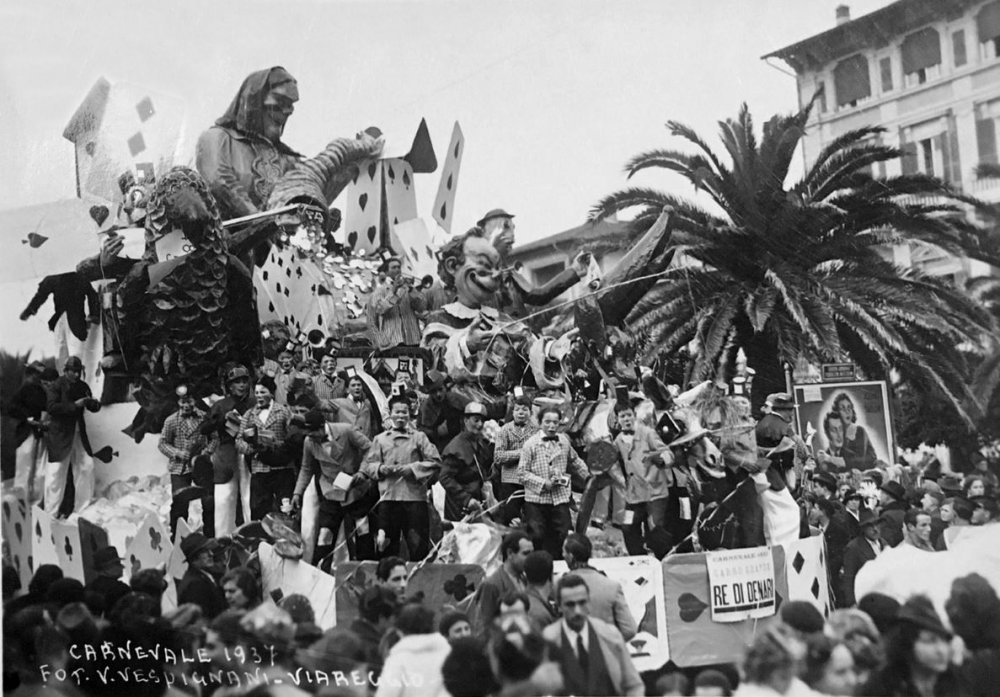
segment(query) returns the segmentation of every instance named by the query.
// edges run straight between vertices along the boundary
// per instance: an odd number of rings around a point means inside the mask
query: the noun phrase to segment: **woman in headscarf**
[[[273,67],[252,73],[243,82],[238,93],[222,117],[199,137],[196,150],[196,167],[206,180],[220,207],[223,219],[230,219],[255,213],[264,208],[275,182],[296,164],[300,156],[281,141],[284,127],[299,98],[296,80],[282,67]]]

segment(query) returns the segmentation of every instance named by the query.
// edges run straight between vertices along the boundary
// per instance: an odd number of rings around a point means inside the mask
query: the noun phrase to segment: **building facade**
[[[851,20],[848,6],[838,7],[835,27],[764,56],[767,61],[779,59],[795,70],[799,104],[804,105],[818,94],[802,144],[807,169],[825,146],[851,130],[875,125],[886,129],[879,142],[901,148],[904,157],[880,167],[872,174],[881,177],[922,172],[943,179],[962,191],[992,203],[1000,203],[1000,179],[976,177],[977,164],[998,164],[997,122],[1000,118],[1000,0],[899,0],[873,13]],[[901,266],[915,264],[936,275],[949,275],[959,281],[990,273],[990,266],[973,260],[957,259],[926,247],[894,247],[892,256]]]

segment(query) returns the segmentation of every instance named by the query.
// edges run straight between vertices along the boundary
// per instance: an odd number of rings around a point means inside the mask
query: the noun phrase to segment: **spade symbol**
[[[112,450],[111,446],[105,446],[93,453],[93,457],[106,464],[110,462],[113,457],[118,455],[118,452]]]
[[[358,233],[355,231],[351,231],[348,235],[347,239],[349,244],[352,248],[356,247],[358,239]]]
[[[684,593],[678,599],[678,606],[680,609],[680,616],[683,621],[688,622],[693,622],[697,620],[708,606],[706,604],[691,593]]]
[[[374,179],[375,174],[377,170],[377,163],[373,161],[368,168],[369,179]]]
[[[162,536],[154,527],[150,527],[149,531],[151,546],[156,552],[162,551]]]
[[[358,179],[360,175],[360,170],[358,170],[358,171],[353,178],[352,181],[353,184],[357,184]]]
[[[273,312],[272,313],[276,310],[275,309],[273,302],[269,302],[269,312]]]
[[[136,574],[141,568],[141,563],[134,554],[130,554],[131,573],[132,575]]]
[[[296,274],[297,278],[301,278],[303,274],[301,267],[297,267],[296,270]]]
[[[449,174],[448,178],[446,182],[446,186],[449,191],[452,189],[453,183],[453,175]]]
[[[374,244],[377,233],[376,226],[370,226],[367,231],[367,236],[370,242]]]
[[[409,188],[411,184],[411,180],[408,171],[404,171],[404,173],[402,179],[404,184],[407,188],[408,189]]]
[[[23,542],[23,533],[22,526],[20,522],[15,522],[14,527],[16,536],[19,542]]]
[[[64,537],[64,552],[72,562],[74,552],[73,547],[68,536]]]
[[[26,240],[22,240],[22,244],[28,244],[31,248],[36,249],[46,242],[50,238],[36,233],[29,233]]]
[[[393,168],[391,164],[388,169],[388,174],[390,178],[393,181],[390,183],[394,183],[395,179],[395,173]]]
[[[368,197],[367,192],[360,195],[358,200],[361,210],[364,211],[367,203]]]
[[[35,537],[40,538],[41,538],[42,534],[42,530],[38,521],[36,521],[35,530]]]
[[[440,218],[442,219],[446,219],[447,217],[447,202],[444,202],[441,207],[440,212]]]
[[[102,205],[94,205],[89,208],[90,217],[96,222],[99,228],[109,216],[109,211],[107,207]]]

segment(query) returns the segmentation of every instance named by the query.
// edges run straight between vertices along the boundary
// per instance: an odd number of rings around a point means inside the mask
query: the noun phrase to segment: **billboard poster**
[[[825,464],[833,472],[848,472],[855,469],[863,471],[874,468],[877,461],[893,463],[895,451],[890,419],[887,390],[885,381],[871,381],[828,384],[807,384],[794,386],[799,432],[810,446],[818,463]]]

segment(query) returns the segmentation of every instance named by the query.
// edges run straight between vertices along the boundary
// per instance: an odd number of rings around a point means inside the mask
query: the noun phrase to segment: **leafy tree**
[[[969,425],[978,404],[967,384],[970,367],[964,349],[976,352],[996,330],[995,318],[949,281],[895,265],[888,257],[889,246],[914,243],[933,246],[951,254],[998,263],[992,247],[982,246],[978,227],[966,216],[969,205],[981,205],[934,178],[918,174],[874,179],[872,168],[901,156],[900,150],[877,143],[882,128],[864,128],[845,133],[822,150],[801,180],[786,188],[792,158],[804,133],[811,105],[795,114],[770,118],[758,140],[749,110],[744,104],[736,118],[719,123],[726,158],[719,155],[691,128],[671,120],[667,130],[694,146],[694,153],[662,148],[639,154],[625,165],[629,178],[642,170],[660,168],[680,174],[715,203],[721,213],[713,213],[692,201],[654,189],[633,187],[608,195],[591,210],[592,220],[639,206],[636,227],[648,226],[666,205],[675,209],[668,247],[688,261],[668,271],[627,315],[626,325],[645,339],[650,354],[671,354],[692,345],[694,378],[729,377],[740,347],[756,372],[755,401],[784,387],[783,365],[801,356],[814,363],[851,359],[870,375],[889,375],[892,370],[918,389],[937,390]]]

